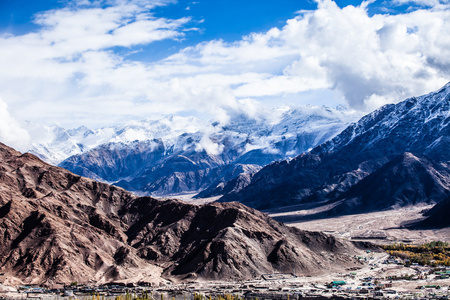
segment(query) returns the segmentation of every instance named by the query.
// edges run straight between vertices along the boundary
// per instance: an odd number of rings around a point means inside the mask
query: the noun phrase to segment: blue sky
[[[244,35],[254,32],[266,31],[273,27],[282,27],[288,19],[293,18],[298,10],[309,9],[314,9],[318,6],[314,1],[284,0],[272,0],[263,1],[253,0],[244,1],[234,0],[192,1],[182,0],[153,9],[154,16],[158,17],[175,19],[189,16],[192,20],[189,25],[198,28],[198,30],[185,32],[186,36],[181,40],[164,40],[148,46],[145,53],[134,55],[130,58],[148,61],[154,61],[174,53],[183,47],[194,45],[206,40],[220,39],[230,42],[238,40]],[[36,14],[45,11],[64,8],[68,2],[59,0],[42,0],[38,1],[26,0],[1,0],[0,5],[0,27],[2,31],[14,34],[24,34],[30,31],[39,30],[39,26],[33,23]],[[339,5],[360,4],[356,1],[338,1]],[[116,49],[116,51],[123,51],[123,49]]]
[[[450,80],[450,0],[335,1],[329,0],[249,0],[245,1],[231,0],[65,0],[1,0],[0,5],[0,116],[3,122],[0,126],[0,139],[10,141],[26,135],[21,125],[25,121],[74,127],[81,125],[97,127],[134,119],[157,118],[167,115],[188,115],[219,120],[225,123],[240,113],[257,118],[268,112],[261,109],[289,105],[344,105],[351,109],[368,112],[384,104],[400,101],[407,97],[426,93],[438,88]]]
[[[180,40],[164,40],[147,46],[144,53],[133,55],[128,58],[146,61],[153,61],[161,59],[170,54],[175,53],[184,47],[191,46],[204,41],[219,39],[229,42],[237,41],[243,36],[256,32],[263,32],[275,27],[282,28],[288,19],[294,18],[300,10],[317,10],[317,3],[312,0],[249,0],[245,1],[235,0],[194,1],[190,0],[173,1],[167,5],[156,7],[152,12],[157,17],[175,19],[188,16],[192,18],[190,25],[199,30],[185,31],[186,36]],[[37,14],[47,11],[66,8],[71,1],[55,0],[42,0],[38,1],[26,0],[1,0],[0,5],[0,28],[3,33],[9,33],[17,35],[39,30],[40,26],[33,22]],[[398,14],[413,8],[428,7],[410,2],[406,4],[387,5],[386,1],[374,1],[369,6],[369,14],[381,13]],[[358,6],[363,1],[345,0],[335,1],[338,6],[342,8],[349,5]],[[124,52],[123,48],[114,50]],[[103,3],[102,8],[108,5]]]

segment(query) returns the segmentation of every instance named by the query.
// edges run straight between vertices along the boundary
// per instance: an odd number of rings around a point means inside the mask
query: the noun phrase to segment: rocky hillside
[[[292,205],[309,203],[318,206],[346,198],[340,213],[353,213],[364,206],[368,209],[386,209],[393,206],[424,202],[439,202],[447,197],[450,186],[448,162],[450,158],[450,83],[438,91],[416,98],[411,98],[397,104],[387,105],[364,117],[331,140],[293,159],[270,164],[253,176],[250,183],[243,190],[225,195],[220,201],[239,201],[249,206],[259,209],[267,209]],[[404,152],[409,152],[414,156],[427,158],[415,159]],[[369,193],[365,188],[378,193],[381,197]],[[402,173],[396,174],[395,168],[403,169]],[[360,181],[371,174],[366,181]],[[400,161],[395,160],[400,155]]]
[[[84,282],[91,280],[99,283],[113,281],[139,281],[156,282],[167,280],[221,279],[225,280],[254,278],[264,273],[295,271],[307,275],[342,270],[360,265],[351,257],[360,250],[352,244],[321,233],[303,231],[288,227],[271,219],[266,215],[237,203],[214,203],[196,207],[176,200],[161,201],[148,197],[138,197],[120,188],[75,175],[61,168],[49,165],[30,154],[22,154],[0,143],[0,234],[3,238],[0,244],[0,272],[5,273],[8,283],[29,283]]]

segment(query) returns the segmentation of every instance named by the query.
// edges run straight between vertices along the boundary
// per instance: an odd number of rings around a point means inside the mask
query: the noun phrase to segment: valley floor
[[[378,244],[388,244],[397,242],[412,243],[418,244],[433,241],[443,241],[450,242],[450,228],[421,230],[412,230],[405,227],[405,224],[416,222],[424,219],[422,213],[426,210],[431,209],[434,205],[421,205],[417,206],[409,207],[378,212],[350,215],[324,219],[306,220],[302,220],[306,217],[326,209],[325,207],[312,209],[295,209],[287,208],[276,210],[266,212],[269,216],[290,226],[293,226],[303,230],[316,231],[320,231],[331,234],[339,238],[358,240],[366,240]],[[185,195],[177,195],[177,198],[190,203],[200,205],[217,200],[219,197],[208,198],[204,199],[193,199],[191,194]]]
[[[433,206],[416,206],[385,211],[323,219],[302,221],[301,218],[315,211],[301,210],[286,212],[269,212],[270,216],[280,221],[287,220],[292,220],[285,223],[303,230],[320,231],[331,234],[340,238],[356,240],[365,240],[379,244],[388,244],[397,242],[412,243],[423,243],[433,241],[443,241],[450,242],[450,228],[422,230],[411,230],[402,225],[423,219],[422,212]]]
[[[383,252],[365,252],[360,258],[367,263],[362,269],[313,277],[289,274],[268,274],[252,281],[238,282],[207,282],[172,284],[163,284],[152,287],[86,287],[90,292],[83,292],[81,287],[77,289],[69,288],[74,295],[76,299],[88,300],[101,298],[92,296],[92,290],[96,294],[102,295],[101,299],[116,299],[121,290],[123,294],[127,291],[132,295],[141,295],[143,290],[147,290],[150,299],[195,300],[194,294],[205,295],[199,299],[216,299],[221,295],[229,295],[228,300],[236,297],[248,299],[270,299],[281,300],[312,299],[386,299],[390,298],[403,299],[448,299],[449,295],[450,278],[440,279],[439,275],[433,273],[429,267],[415,266],[407,267],[390,261],[387,254]],[[60,295],[43,290],[37,293],[36,288],[23,289],[19,294],[15,288],[0,286],[0,293],[7,299],[22,299],[26,297],[32,297],[51,300],[61,299]],[[333,286],[329,286],[333,281],[337,283]]]

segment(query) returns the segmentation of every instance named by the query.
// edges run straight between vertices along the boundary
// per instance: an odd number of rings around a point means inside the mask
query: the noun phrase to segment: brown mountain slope
[[[3,238],[0,244],[0,272],[4,272],[10,282],[19,281],[30,283],[77,282],[102,282],[122,280],[133,281],[160,281],[162,277],[169,279],[246,279],[273,272],[287,272],[295,269],[297,273],[314,274],[358,266],[351,256],[359,251],[354,245],[320,233],[302,231],[288,227],[275,221],[263,214],[238,203],[210,204],[203,206],[195,206],[175,200],[161,201],[148,197],[138,197],[122,189],[78,176],[60,168],[48,165],[32,155],[20,153],[0,143],[0,234]]]
[[[0,144],[0,234],[3,238],[0,247],[0,264],[2,272],[6,272],[7,278],[18,278],[30,283],[53,282],[87,281],[91,279],[97,281],[107,281],[130,277],[138,271],[142,277],[158,280],[160,270],[152,264],[138,257],[133,249],[126,244],[127,238],[123,231],[128,227],[117,215],[117,210],[126,202],[131,200],[135,197],[124,190],[77,176],[60,168],[47,165],[31,154],[22,154]],[[129,250],[130,254],[120,265],[116,259],[116,253],[122,248]]]
[[[133,217],[139,220],[127,230],[130,245],[136,248],[141,257],[146,257],[165,267],[165,275],[185,278],[200,277],[214,279],[231,279],[252,278],[265,273],[282,272],[291,272],[295,269],[298,273],[309,274],[316,274],[324,272],[326,268],[341,270],[343,266],[355,266],[355,262],[347,254],[354,254],[356,250],[352,244],[341,242],[332,237],[320,233],[300,231],[277,222],[264,214],[238,203],[213,203],[199,207],[185,204],[172,200],[161,203],[157,200],[145,196],[132,202],[124,208],[127,212],[124,218]],[[331,267],[325,254],[329,252],[335,253]]]

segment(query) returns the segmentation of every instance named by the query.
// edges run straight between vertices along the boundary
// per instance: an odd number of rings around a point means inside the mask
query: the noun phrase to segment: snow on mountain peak
[[[327,152],[339,149],[351,143],[354,139],[370,132],[371,134],[371,140],[365,144],[366,147],[379,142],[392,135],[392,131],[401,136],[411,136],[411,142],[414,136],[418,136],[431,128],[438,131],[448,127],[450,120],[450,82],[437,91],[417,97],[411,97],[397,104],[388,104],[363,117],[356,123],[351,125],[343,132],[327,143],[318,147],[323,152]]]
[[[211,155],[220,155],[226,147],[231,148],[241,144],[238,151],[243,153],[257,149],[264,149],[264,153],[281,153],[298,154],[306,149],[294,150],[294,142],[282,149],[276,144],[288,139],[294,139],[300,134],[313,134],[312,141],[308,142],[308,148],[336,135],[350,123],[360,118],[360,113],[340,107],[334,109],[325,107],[313,106],[286,107],[275,109],[267,109],[264,114],[255,119],[244,115],[235,115],[225,124],[212,120],[208,121],[193,117],[171,116],[155,120],[148,119],[137,121],[131,121],[126,124],[94,129],[90,129],[84,126],[67,130],[56,125],[48,126],[37,126],[31,123],[28,128],[34,138],[30,152],[53,164],[57,164],[72,155],[80,154],[103,144],[112,143],[127,145],[135,141],[145,141],[158,140],[162,141],[166,148],[201,151],[205,151]]]

